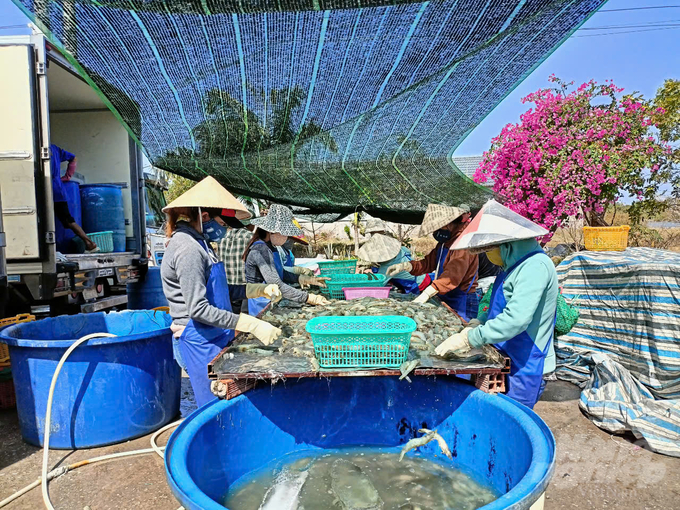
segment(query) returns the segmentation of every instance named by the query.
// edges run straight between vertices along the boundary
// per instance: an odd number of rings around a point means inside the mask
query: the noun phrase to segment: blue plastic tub
[[[125,221],[121,186],[113,184],[88,184],[80,186],[80,190],[83,222],[82,227],[85,232],[98,232],[113,231],[114,252],[124,252],[126,248]]]
[[[426,378],[414,377],[412,385],[387,377],[358,377],[327,380],[309,379],[289,382],[272,388],[263,386],[229,401],[216,401],[197,410],[180,425],[170,438],[166,452],[166,476],[174,494],[187,510],[225,510],[218,502],[238,479],[291,452],[322,450],[347,446],[380,446],[396,452],[422,428],[437,429],[447,442],[453,454],[453,465],[494,488],[503,495],[496,501],[483,507],[484,510],[527,509],[540,500],[554,471],[555,441],[546,424],[531,410],[502,395],[497,396],[486,394],[453,377]],[[442,456],[434,442],[419,450],[424,454]]]
[[[82,225],[82,217],[80,191],[80,184],[74,181],[62,182],[63,191],[68,205],[70,214],[78,225]],[[70,229],[63,227],[60,221],[55,218],[55,233],[57,250],[62,253],[70,253],[73,247],[70,242],[76,234]]]
[[[96,447],[128,440],[154,431],[174,418],[179,413],[181,372],[173,358],[172,337],[170,329],[171,318],[163,312],[141,311],[126,311],[106,314],[101,313],[64,316],[11,326],[0,331],[0,341],[8,344],[10,353],[20,427],[24,440],[35,445],[42,445],[46,407],[50,383],[58,361],[74,340],[95,332],[110,332],[118,337],[92,339],[76,348],[66,361],[57,380],[52,409],[50,447],[71,449]]]
[[[127,285],[128,304],[128,309],[135,310],[147,310],[163,306],[168,306],[168,302],[163,291],[160,271],[160,267],[152,267],[150,266],[143,280],[135,283],[131,283]]]

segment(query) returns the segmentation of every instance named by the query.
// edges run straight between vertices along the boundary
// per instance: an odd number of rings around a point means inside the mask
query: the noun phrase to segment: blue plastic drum
[[[393,377],[355,377],[346,378],[291,380],[272,389],[268,384],[228,401],[218,400],[199,409],[183,421],[173,434],[168,444],[165,457],[167,478],[174,494],[187,510],[225,510],[219,502],[231,486],[240,478],[287,454],[304,451],[321,453],[325,450],[346,446],[378,446],[395,453],[422,428],[436,429],[448,443],[453,456],[452,466],[469,473],[501,494],[499,499],[481,508],[485,510],[527,510],[535,503],[541,504],[544,491],[553,474],[555,459],[555,440],[547,425],[532,411],[504,395],[488,395],[453,377],[415,377],[410,385]],[[437,443],[433,442],[420,449],[421,454],[441,457]]]
[[[82,226],[86,233],[113,231],[113,238],[114,252],[124,252],[126,248],[125,221],[121,186],[113,184],[87,184],[80,186],[80,191],[83,222]]]
[[[32,444],[42,446],[45,422],[46,407],[51,380],[60,358],[75,340],[92,333],[109,332],[118,337],[91,339],[74,350],[63,366],[58,378],[53,400],[51,424],[50,447],[67,449],[96,447],[124,441],[147,434],[170,422],[179,413],[181,372],[173,357],[170,316],[162,312],[142,311],[126,311],[106,314],[100,313],[64,316],[11,326],[0,331],[0,341],[8,344],[10,353],[20,427],[24,440]]]
[[[163,306],[168,306],[168,302],[163,291],[160,271],[160,267],[149,267],[144,279],[127,285],[128,305],[128,309],[135,310],[148,310]]]

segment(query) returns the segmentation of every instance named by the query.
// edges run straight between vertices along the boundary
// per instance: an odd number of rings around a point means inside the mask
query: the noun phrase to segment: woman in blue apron
[[[289,237],[298,237],[304,234],[301,228],[296,225],[292,212],[289,208],[278,204],[272,204],[267,215],[251,220],[251,224],[257,227],[244,253],[246,283],[273,284],[279,286],[283,298],[298,303],[306,303],[314,305],[325,305],[330,303],[322,296],[294,288],[290,284],[299,283],[302,288],[312,285],[319,287],[326,287],[325,282],[326,278],[309,275],[310,270],[294,266],[291,271],[284,271],[284,266],[277,248],[285,243]],[[248,299],[248,313],[255,317],[269,304],[270,300],[264,297]]]
[[[478,261],[478,257],[467,252],[451,251],[450,247],[454,243],[469,221],[469,210],[468,206],[454,207],[430,204],[427,210],[419,232],[420,237],[431,234],[439,244],[422,261],[407,261],[391,266],[387,271],[387,276],[395,276],[404,271],[416,276],[434,272],[434,279],[413,302],[424,303],[435,295],[454,310],[467,322],[477,316],[478,300],[476,293]]]
[[[463,353],[467,350],[487,344],[493,344],[512,361],[505,394],[532,409],[543,391],[543,375],[555,370],[553,337],[558,289],[557,275],[553,263],[543,251],[535,237],[545,235],[548,231],[493,201],[489,201],[475,218],[452,249],[487,253],[488,260],[504,269],[496,278],[492,292],[489,310],[462,331],[443,342],[435,351],[441,356],[449,352]]]
[[[167,235],[169,239],[161,266],[161,274],[164,293],[167,298],[173,322],[171,327],[174,337],[179,339],[179,350],[199,407],[216,398],[211,394],[207,366],[234,337],[235,332],[250,332],[265,345],[271,344],[282,332],[268,323],[245,314],[237,315],[232,313],[228,286],[223,263],[219,262],[209,244],[223,238],[226,231],[224,218],[233,217],[244,219],[250,216],[244,206],[215,180],[209,176],[163,209],[167,216]],[[258,285],[246,285],[246,294],[253,297],[265,296],[275,298],[281,294],[276,286]]]

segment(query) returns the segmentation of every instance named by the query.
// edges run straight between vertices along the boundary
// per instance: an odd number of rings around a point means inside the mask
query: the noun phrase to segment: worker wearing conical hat
[[[436,295],[447,304],[465,320],[469,320],[477,316],[478,298],[476,294],[478,257],[465,251],[451,251],[450,247],[454,243],[469,221],[470,214],[468,206],[454,207],[433,204],[429,204],[419,231],[420,236],[432,234],[438,244],[423,260],[391,265],[386,274],[391,277],[403,271],[416,276],[434,272],[434,279],[413,302],[424,303]]]
[[[266,215],[252,220],[251,223],[257,227],[250,242],[245,251],[243,257],[245,261],[246,282],[276,284],[280,289],[283,297],[289,301],[323,306],[329,304],[328,300],[322,296],[292,287],[291,283],[299,283],[303,289],[308,286],[326,287],[325,281],[329,278],[314,276],[311,270],[297,266],[293,266],[290,271],[285,271],[283,263],[277,247],[282,246],[291,237],[301,237],[304,233],[294,218],[291,210],[283,205],[273,204]],[[269,302],[265,297],[248,299],[248,313],[255,316],[266,307]]]
[[[485,205],[453,245],[451,250],[479,253],[485,251],[489,260],[503,269],[495,280],[488,312],[481,314],[478,321],[473,321],[461,332],[444,341],[436,350],[440,356],[450,352],[463,353],[473,347],[492,344],[511,359],[511,368],[507,383],[507,395],[532,408],[541,395],[544,385],[543,375],[555,370],[555,359],[553,337],[558,290],[557,275],[552,261],[544,252],[535,238],[548,234],[547,230],[492,200]]]
[[[402,245],[397,239],[380,233],[374,233],[371,238],[362,245],[357,254],[361,262],[368,263],[373,267],[366,271],[385,275],[391,266],[412,260],[410,250]],[[392,275],[390,282],[405,293],[419,295],[431,282],[433,274],[416,276],[405,271]]]
[[[245,314],[237,315],[232,312],[224,264],[218,261],[209,243],[219,241],[226,232],[226,223],[233,219],[245,219],[251,216],[244,206],[212,177],[207,177],[168,205],[163,210],[167,216],[167,235],[169,239],[161,266],[161,273],[163,290],[169,304],[176,351],[175,356],[178,362],[187,371],[199,407],[216,397],[211,394],[207,368],[209,363],[234,337],[235,331],[251,333],[265,345],[271,344],[282,332],[268,323]],[[274,285],[246,285],[246,297],[257,297],[280,298],[280,290]]]

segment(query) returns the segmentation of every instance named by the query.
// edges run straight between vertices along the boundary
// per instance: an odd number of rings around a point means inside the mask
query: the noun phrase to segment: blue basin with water
[[[347,446],[378,446],[396,452],[422,428],[437,429],[447,442],[454,457],[450,464],[497,490],[502,496],[491,504],[484,506],[484,510],[541,508],[544,491],[554,471],[555,445],[553,436],[547,426],[534,412],[505,396],[485,394],[467,383],[452,377],[427,378],[414,376],[412,384],[389,377],[357,377],[326,380],[310,379],[288,381],[273,388],[265,385],[229,401],[215,401],[195,411],[173,432],[166,450],[166,475],[173,492],[184,507],[191,510],[225,509],[218,503],[237,479],[291,452],[322,450]],[[423,454],[441,457],[436,441],[420,449]]]
[[[179,413],[181,372],[173,357],[170,316],[162,312],[144,311],[125,311],[106,314],[100,313],[63,316],[11,326],[0,331],[0,341],[8,344],[21,433],[25,441],[42,447],[48,394],[52,377],[60,358],[75,340],[92,333],[107,332],[118,335],[114,338],[98,338],[89,340],[75,349],[64,364],[58,378],[53,400],[51,423],[50,447],[67,449],[96,447],[121,442],[147,434],[170,422]]]

